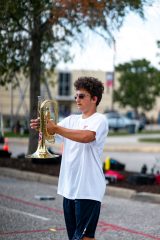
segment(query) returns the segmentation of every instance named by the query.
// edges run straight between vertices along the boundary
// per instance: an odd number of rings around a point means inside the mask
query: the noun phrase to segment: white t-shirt
[[[73,141],[63,137],[64,147],[62,158],[58,187],[58,194],[59,194],[69,199],[87,199],[96,200],[101,202],[104,194],[106,185],[104,176],[102,168],[102,163],[101,158],[105,141],[108,131],[108,124],[106,119],[101,113],[95,113],[89,117],[85,119],[82,118],[82,115],[72,115],[66,118],[59,123],[59,125],[69,129],[84,130],[90,130],[96,132],[96,140],[89,143],[81,143]]]

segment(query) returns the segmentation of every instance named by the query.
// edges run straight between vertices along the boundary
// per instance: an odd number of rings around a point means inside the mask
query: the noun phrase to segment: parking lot
[[[32,239],[34,240],[38,239],[45,240],[68,240],[63,217],[62,202],[62,197],[56,194],[56,186],[52,185],[28,181],[20,180],[13,178],[8,178],[1,176],[0,181],[0,240],[28,240]],[[156,204],[125,199],[112,197],[106,195],[103,200],[101,213],[97,230],[96,240],[106,240],[108,239],[113,240],[147,240],[151,239],[160,240],[160,211],[159,204]],[[52,197],[52,200],[39,200],[39,197]]]

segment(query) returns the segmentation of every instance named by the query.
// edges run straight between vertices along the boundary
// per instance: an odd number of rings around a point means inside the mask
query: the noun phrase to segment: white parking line
[[[47,221],[51,219],[49,218],[47,218],[33,214],[22,211],[15,209],[13,209],[5,207],[0,206],[0,208],[5,210],[8,211],[21,214],[35,218]]]

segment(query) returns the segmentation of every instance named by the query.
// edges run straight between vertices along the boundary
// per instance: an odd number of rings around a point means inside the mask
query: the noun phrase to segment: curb
[[[155,203],[160,203],[160,196],[159,194],[155,194],[144,192],[137,192],[134,190],[116,187],[107,186],[105,194],[109,196],[122,198],[148,202]],[[0,175],[7,177],[13,177],[18,179],[25,180],[34,181],[42,183],[51,184],[57,186],[58,184],[58,177],[45,175],[46,174],[41,174],[32,172],[24,171],[8,168],[6,168],[0,167]]]
[[[136,194],[136,191],[134,190],[128,189],[117,187],[115,187],[107,186],[105,195],[108,195],[113,197],[117,197],[129,199],[133,198]]]
[[[0,175],[2,176],[9,177],[13,177],[18,179],[25,180],[34,181],[44,183],[56,185],[58,185],[58,178],[56,177],[43,174],[36,173],[27,171],[23,171],[15,169],[7,168],[0,167]]]
[[[136,193],[135,197],[134,195],[133,198],[135,200],[137,200],[145,202],[160,203],[160,194],[153,194],[145,192],[139,192],[141,193]]]

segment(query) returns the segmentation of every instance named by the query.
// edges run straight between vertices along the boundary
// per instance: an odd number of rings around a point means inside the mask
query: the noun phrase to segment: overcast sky
[[[156,41],[160,39],[160,0],[156,0],[156,3],[151,7],[146,8],[145,14],[147,21],[142,20],[139,16],[132,13],[128,15],[121,29],[116,35],[116,53],[115,64],[127,62],[136,59],[140,59],[145,58],[150,61],[153,66],[160,68],[160,65],[158,65],[158,61],[160,61],[156,55],[158,51]],[[66,63],[68,64],[61,63],[58,65],[58,69],[65,70],[72,70],[76,69],[81,70],[95,70],[112,71],[114,63],[113,59],[114,49],[109,47],[102,38],[90,32],[86,34],[87,38],[85,36],[85,43],[83,49],[77,44],[73,44],[71,49],[71,53],[75,54],[75,58],[73,63]]]

